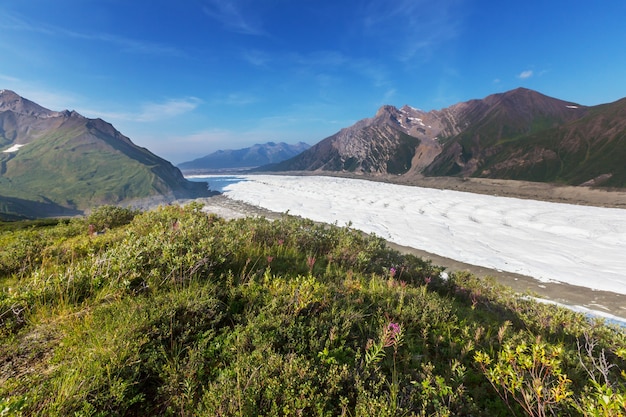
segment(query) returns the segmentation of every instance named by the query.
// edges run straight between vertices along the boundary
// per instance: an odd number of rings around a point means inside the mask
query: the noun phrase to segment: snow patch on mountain
[[[10,153],[17,152],[21,147],[26,146],[23,144],[14,144],[14,145],[7,149],[1,152],[6,153]]]

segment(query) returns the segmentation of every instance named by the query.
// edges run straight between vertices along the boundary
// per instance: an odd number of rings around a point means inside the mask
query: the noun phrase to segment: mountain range
[[[299,142],[295,144],[268,142],[264,144],[256,144],[250,147],[233,150],[220,150],[200,158],[177,165],[183,172],[188,173],[197,172],[197,173],[220,172],[227,170],[243,170],[280,162],[293,157],[308,149],[311,146],[303,142]]]
[[[374,117],[362,120],[321,141],[295,157],[279,163],[261,167],[259,171],[294,171],[347,172],[365,175],[408,175],[480,177],[626,188],[626,99],[603,105],[587,106],[550,97],[529,89],[519,88],[514,90],[456,104],[441,110],[424,111],[408,106],[398,108],[386,105],[380,108]]]
[[[626,98],[607,104],[587,106],[546,96],[536,91],[520,88],[457,104],[441,110],[423,111],[407,105],[403,107],[382,106],[374,117],[361,120],[310,147],[303,143],[292,145],[271,142],[237,150],[224,150],[178,165],[189,172],[258,167],[254,171],[286,171],[341,172],[367,176],[453,176],[536,181],[574,185],[625,188],[626,181]],[[86,118],[74,111],[51,111],[8,90],[0,90],[0,218],[40,217],[79,214],[92,207],[104,204],[152,204],[209,195],[205,183],[187,181],[177,167],[134,143],[104,120]]]
[[[136,146],[129,138],[123,135],[110,124],[100,119],[89,119],[73,111],[51,111],[8,90],[0,90],[0,217],[5,218],[39,217],[77,214],[96,205],[166,202],[179,198],[187,198],[208,195],[209,191],[205,183],[187,181],[179,170],[170,163],[144,148]]]

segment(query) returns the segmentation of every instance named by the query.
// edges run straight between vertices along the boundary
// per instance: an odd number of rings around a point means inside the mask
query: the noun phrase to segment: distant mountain
[[[361,120],[352,126],[344,129],[320,142],[301,154],[286,161],[260,168],[259,170],[284,171],[344,171],[371,174],[402,174],[407,172],[414,166],[427,166],[442,149],[436,138],[443,131],[450,135],[456,131],[443,123],[443,118],[434,112],[429,113],[407,106],[398,109],[392,106],[382,106],[373,118]]]
[[[194,171],[202,171],[206,172],[215,171],[220,171],[230,169],[241,169],[252,168],[285,160],[299,154],[311,146],[303,142],[292,144],[268,142],[264,144],[256,144],[251,147],[234,150],[220,150],[201,158],[179,164],[178,167],[185,172]]]
[[[165,202],[173,199],[207,195],[206,184],[187,181],[173,165],[144,148],[138,147],[108,123],[100,119],[88,119],[73,111],[51,111],[8,90],[0,90],[0,217],[9,218],[75,214],[96,205],[137,203],[148,200]]]
[[[566,183],[573,185],[598,185],[626,188],[626,99],[614,103],[590,107],[549,97],[531,90],[520,88],[514,90],[454,105],[445,109],[426,112],[407,106],[398,109],[392,106],[382,106],[373,118],[362,120],[323,140],[298,156],[285,161],[259,168],[268,171],[341,171],[372,175],[398,175],[467,176]]]

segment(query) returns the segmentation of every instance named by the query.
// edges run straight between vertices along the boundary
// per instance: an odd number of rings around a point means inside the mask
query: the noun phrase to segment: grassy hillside
[[[442,280],[439,267],[388,249],[382,239],[342,227],[322,225],[286,216],[277,221],[255,218],[228,221],[202,213],[198,204],[185,207],[171,206],[144,213],[109,207],[98,209],[88,219],[73,219],[53,226],[41,223],[0,228],[0,401],[0,415],[100,416],[109,415],[250,416],[254,415],[395,416],[623,415],[626,411],[626,333],[562,308],[536,303],[490,281],[459,273]]]
[[[170,201],[177,198],[190,198],[209,195],[206,185],[186,181],[181,172],[170,163],[142,148],[135,145],[111,125],[99,119],[87,119],[74,112],[51,112],[13,94],[16,104],[0,112],[0,145],[4,148],[0,155],[0,219],[7,219],[72,215],[98,205],[123,203],[128,204],[147,199]],[[3,151],[11,148],[10,144],[20,144],[21,148],[8,152]],[[46,114],[38,115],[33,113],[37,108]]]
[[[83,136],[81,132],[69,132],[60,130],[46,136],[22,149],[8,162],[0,183],[6,187],[0,188],[2,195],[28,199],[32,197],[55,202],[61,206],[83,208],[91,201],[113,204],[123,200],[128,196],[147,197],[155,192],[151,186],[154,176],[147,167],[119,152],[99,144],[97,140],[90,140]]]

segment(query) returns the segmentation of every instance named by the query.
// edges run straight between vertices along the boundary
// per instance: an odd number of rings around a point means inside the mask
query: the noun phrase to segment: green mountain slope
[[[5,215],[40,216],[68,214],[101,204],[122,204],[148,199],[167,201],[177,198],[193,197],[209,194],[205,184],[188,182],[173,165],[143,148],[137,146],[107,123],[99,119],[88,119],[74,112],[32,111],[37,108],[24,99],[7,104],[6,91],[0,99],[0,150],[0,210]],[[53,212],[47,212],[53,207]]]
[[[476,176],[487,176],[497,178],[507,178],[540,181],[559,182],[576,185],[599,185],[611,187],[626,187],[626,111],[626,98],[616,102],[591,108],[586,116],[571,123],[523,136],[501,148],[498,153],[485,156],[480,170],[476,172]]]
[[[466,103],[468,110],[463,114],[466,126],[459,134],[444,139],[444,150],[424,172],[428,175],[448,176],[453,175],[560,183],[571,185],[588,185],[612,187],[626,187],[626,167],[623,162],[626,156],[626,99],[603,105],[588,107],[555,99],[527,89],[518,89],[509,92]]]

